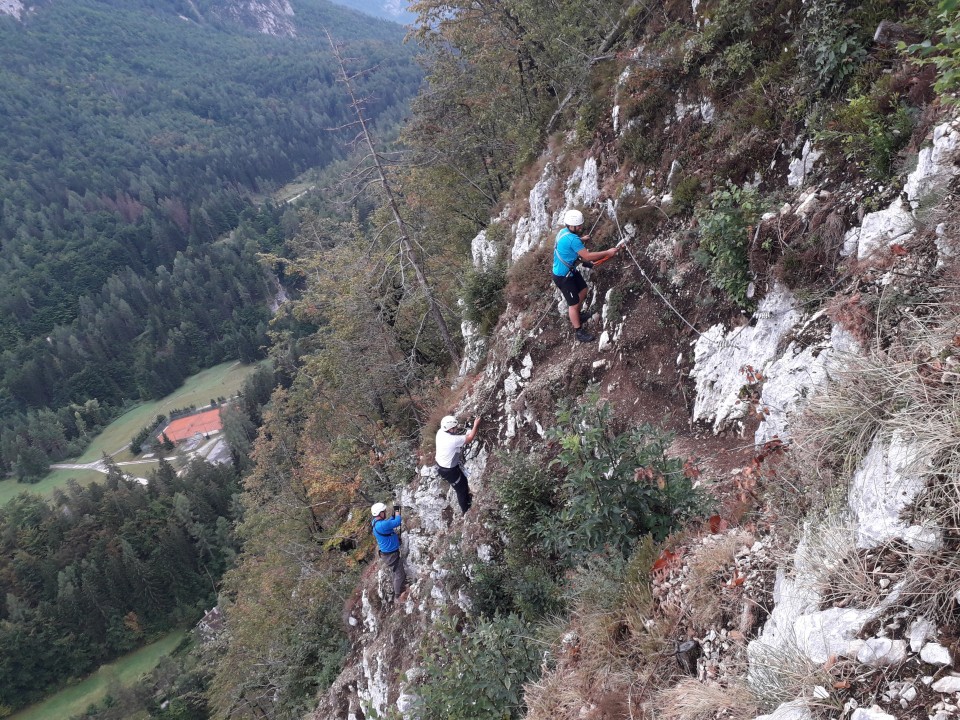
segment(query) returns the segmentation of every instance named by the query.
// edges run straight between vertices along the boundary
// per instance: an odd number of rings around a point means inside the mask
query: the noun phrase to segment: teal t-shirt
[[[575,266],[579,251],[586,248],[578,236],[565,227],[557,234],[553,262],[553,275],[564,276],[568,275]]]

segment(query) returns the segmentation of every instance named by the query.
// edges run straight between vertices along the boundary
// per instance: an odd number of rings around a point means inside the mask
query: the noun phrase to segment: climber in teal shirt
[[[619,251],[619,246],[603,251],[588,251],[585,247],[583,241],[591,239],[589,234],[583,234],[584,217],[579,210],[569,210],[564,213],[563,222],[565,227],[557,234],[553,262],[553,281],[560,291],[568,305],[568,313],[578,341],[589,342],[596,338],[582,326],[580,308],[587,294],[587,284],[576,268],[578,261],[591,268],[592,263],[615,255]]]

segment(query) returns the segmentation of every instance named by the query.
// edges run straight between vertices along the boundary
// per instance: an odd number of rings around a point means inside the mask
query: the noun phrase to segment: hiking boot
[[[582,327],[576,330],[575,337],[577,341],[582,342],[591,342],[595,340],[596,336],[590,333]]]

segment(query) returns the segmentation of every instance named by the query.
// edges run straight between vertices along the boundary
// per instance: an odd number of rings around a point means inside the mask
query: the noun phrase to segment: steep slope
[[[953,110],[931,102],[933,75],[892,51],[880,21],[910,20],[895,3],[871,10],[877,40],[865,43],[845,26],[833,26],[837,4],[774,4],[751,16],[743,4],[716,2],[671,9],[598,77],[599,92],[581,110],[575,130],[557,137],[471,246],[477,272],[491,271],[498,258],[509,259],[508,305],[489,341],[478,340],[462,373],[456,412],[485,417],[481,444],[468,464],[477,500],[463,519],[425,450],[417,479],[400,489],[411,590],[403,603],[390,603],[387,577],[372,565],[346,611],[353,644],[345,668],[312,717],[514,717],[525,701],[530,717],[615,718],[809,717],[845,713],[860,718],[948,716],[954,711],[953,636],[954,430],[956,272],[953,188],[958,130]],[[613,444],[647,421],[678,434],[667,454],[681,458],[678,473],[711,490],[714,508],[664,543],[640,540],[625,560],[597,545],[560,570],[564,602],[551,604],[531,576],[518,583],[515,576],[562,555],[556,544],[516,565],[518,521],[534,549],[557,527],[588,537],[590,526],[576,522],[569,455],[582,445],[597,474],[576,476],[575,482],[598,482],[618,469],[621,458],[590,444],[598,435]],[[590,273],[598,343],[577,345],[544,271],[561,213],[570,206],[583,208],[601,246],[628,237],[629,254]],[[832,42],[869,67],[847,101],[811,100],[792,73],[809,38]],[[632,476],[636,484],[672,485],[653,452]],[[589,410],[597,393],[612,409],[599,425],[563,407],[563,398]],[[819,58],[810,74],[827,88],[848,70]],[[526,456],[545,470],[526,486],[515,467]],[[560,612],[560,626],[545,631],[528,605],[538,603],[541,616]],[[748,86],[741,81],[759,59],[766,61]],[[937,418],[929,433],[919,416]],[[807,110],[807,126],[790,112]],[[590,510],[604,512],[603,497]]]

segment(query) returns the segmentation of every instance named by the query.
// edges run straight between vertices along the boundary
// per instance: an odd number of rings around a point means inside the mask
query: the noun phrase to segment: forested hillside
[[[124,403],[162,396],[198,368],[226,359],[261,356],[270,300],[279,287],[255,254],[275,251],[296,226],[296,217],[271,207],[258,211],[253,206],[297,173],[344,157],[350,111],[335,76],[324,28],[369,60],[383,63],[382,72],[355,80],[368,100],[369,115],[386,125],[401,117],[404,99],[418,87],[420,72],[401,43],[402,29],[317,0],[298,3],[292,17],[293,37],[247,30],[227,4],[83,1],[41,3],[20,19],[0,14],[0,113],[6,119],[0,138],[0,343],[0,472],[35,478],[49,458],[62,458]],[[76,412],[92,400],[101,408],[75,422]],[[214,242],[243,221],[245,229],[219,245]]]

